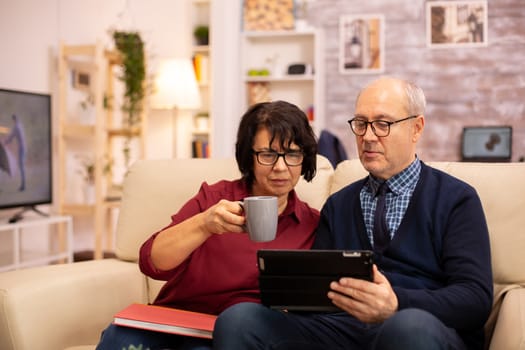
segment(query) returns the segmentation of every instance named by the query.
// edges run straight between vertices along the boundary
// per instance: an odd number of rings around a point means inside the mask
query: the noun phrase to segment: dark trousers
[[[344,313],[332,314],[304,314],[275,311],[261,305],[252,303],[242,303],[233,306],[223,312],[219,317],[216,323],[214,333],[213,348],[219,350],[290,350],[381,349],[422,349],[426,350],[441,349],[449,349],[466,350],[465,345],[455,330],[447,327],[433,315],[425,311],[417,309],[406,309],[398,312],[382,324],[371,325],[365,324]]]
[[[156,332],[127,327],[117,326],[112,324],[103,331],[100,342],[96,349],[101,350],[154,350],[168,349],[175,350],[212,350],[211,340],[198,338],[187,337],[165,333]]]

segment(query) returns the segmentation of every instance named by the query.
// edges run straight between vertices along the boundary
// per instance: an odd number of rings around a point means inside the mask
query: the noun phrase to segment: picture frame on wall
[[[294,10],[294,0],[243,0],[243,31],[268,31],[293,30],[295,25]]]
[[[356,74],[379,73],[384,72],[384,55],[385,51],[384,46],[384,16],[381,14],[367,14],[353,15],[344,15],[340,17],[339,28],[339,71],[343,74]]]
[[[427,46],[431,48],[472,47],[484,47],[488,45],[487,36],[488,20],[487,1],[481,1],[435,1],[427,2],[426,7],[426,22]]]
[[[93,71],[92,67],[88,63],[79,61],[73,61],[70,63],[71,71],[71,82],[72,88],[86,92],[91,92],[92,86],[92,79],[91,79]]]
[[[78,70],[73,70],[71,74],[72,74],[72,87],[75,89],[84,91],[88,92],[90,91],[91,83],[91,77],[90,72],[86,71]]]

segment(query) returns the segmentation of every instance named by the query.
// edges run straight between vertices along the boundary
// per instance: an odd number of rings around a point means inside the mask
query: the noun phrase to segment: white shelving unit
[[[313,106],[313,115],[312,126],[318,135],[323,126],[324,100],[324,71],[324,61],[322,55],[322,31],[315,29],[299,31],[269,31],[241,32],[242,43],[241,52],[242,69],[241,73],[243,105],[245,111],[250,103],[249,94],[250,86],[260,82],[263,90],[267,89],[269,100],[285,100],[295,104],[306,112]],[[304,64],[306,68],[304,74],[288,74],[288,67],[294,64]],[[266,69],[270,75],[248,75],[249,70],[261,71]]]
[[[72,216],[51,216],[44,218],[26,218],[22,221],[15,223],[10,223],[0,224],[0,235],[5,235],[11,233],[12,249],[8,252],[0,255],[0,272],[25,268],[33,266],[44,265],[49,263],[66,261],[69,263],[73,262],[73,239]],[[46,233],[50,235],[54,233],[58,234],[58,247],[50,247],[46,252],[38,251],[30,251],[24,248],[22,242],[22,236],[24,233],[39,234]],[[5,238],[4,242],[9,240]],[[35,233],[36,229],[39,232]]]
[[[193,57],[198,56],[202,58],[203,68],[200,75],[202,79],[198,79],[198,84],[200,91],[202,106],[198,111],[195,111],[193,118],[194,126],[191,133],[192,153],[192,157],[208,157],[211,151],[210,147],[212,114],[210,105],[211,105],[212,84],[211,81],[212,74],[211,70],[212,58],[211,45],[198,45],[193,38],[192,53]],[[192,32],[195,27],[199,25],[207,25],[210,30],[209,40],[211,41],[211,0],[192,0],[193,10],[192,20],[193,25]],[[204,115],[208,115],[207,122],[205,126],[197,121],[199,115]],[[207,146],[206,154],[201,154],[203,147]],[[196,147],[201,150],[196,155]]]
[[[59,109],[58,118],[58,158],[59,168],[57,205],[59,213],[72,216],[76,219],[83,216],[90,219],[93,227],[94,245],[94,259],[103,258],[105,247],[110,251],[113,247],[113,228],[112,211],[118,207],[120,202],[119,184],[114,184],[114,164],[107,169],[109,160],[115,160],[115,149],[122,159],[122,153],[117,147],[119,143],[123,145],[124,139],[130,138],[133,160],[145,158],[145,139],[147,119],[144,105],[138,126],[127,126],[117,122],[120,105],[114,93],[118,79],[118,69],[123,59],[118,52],[106,50],[100,43],[90,45],[60,45],[58,60]],[[68,160],[76,154],[86,154],[92,163],[94,179],[92,198],[75,201],[67,197],[68,189],[74,187],[75,169],[68,168]],[[74,71],[81,71],[89,75],[86,94],[92,94],[94,120],[86,122],[81,120],[76,109],[70,107],[75,105],[76,89],[71,86],[71,77]]]

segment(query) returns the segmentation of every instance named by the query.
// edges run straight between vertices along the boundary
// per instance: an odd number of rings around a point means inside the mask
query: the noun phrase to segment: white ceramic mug
[[[247,197],[239,203],[244,209],[246,221],[246,229],[251,240],[257,242],[266,242],[275,239],[277,230],[278,216],[278,208],[277,197],[269,196],[250,196],[252,197]]]

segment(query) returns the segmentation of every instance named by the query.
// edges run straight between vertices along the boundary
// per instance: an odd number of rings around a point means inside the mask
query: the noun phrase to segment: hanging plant
[[[124,82],[125,90],[122,108],[122,112],[124,113],[123,126],[127,128],[132,128],[140,123],[141,114],[143,106],[143,100],[145,97],[145,84],[146,72],[145,65],[144,44],[139,33],[135,32],[113,31],[113,37],[116,49],[121,53],[122,61],[123,75],[119,78]],[[130,150],[131,134],[125,139],[124,150],[123,149],[126,167],[129,167],[130,157]]]

